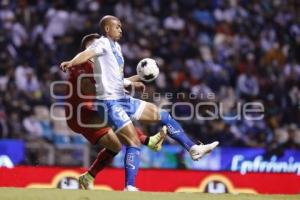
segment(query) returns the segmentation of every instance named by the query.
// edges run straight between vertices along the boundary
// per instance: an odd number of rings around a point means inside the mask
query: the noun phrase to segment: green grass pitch
[[[48,189],[27,189],[5,188],[0,188],[0,199],[3,200],[69,200],[300,200],[300,195],[260,195],[240,194],[236,195],[232,194],[215,194],[193,193],[175,193],[141,192],[126,192],[106,191],[96,190],[92,191],[74,190]]]

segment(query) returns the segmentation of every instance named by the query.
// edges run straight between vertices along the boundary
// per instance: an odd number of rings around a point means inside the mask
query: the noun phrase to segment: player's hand
[[[131,84],[135,89],[140,90],[144,93],[145,92],[145,88],[146,88],[144,84],[141,82],[132,82],[132,84]]]
[[[72,65],[71,61],[64,61],[66,62],[62,62],[60,65],[61,70],[65,72],[66,72],[68,68],[72,67]]]

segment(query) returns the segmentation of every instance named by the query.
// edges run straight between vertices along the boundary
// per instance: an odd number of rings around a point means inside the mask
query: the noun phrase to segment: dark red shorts
[[[80,118],[84,126],[80,125],[78,117],[74,115],[74,116],[71,117],[71,119],[67,120],[67,123],[70,129],[73,131],[82,135],[92,144],[96,144],[99,139],[103,136],[108,133],[108,131],[112,128],[108,127],[99,128],[93,127],[87,127],[94,119],[95,118],[99,118],[97,112],[92,110],[87,109],[83,109],[85,110],[82,110]]]

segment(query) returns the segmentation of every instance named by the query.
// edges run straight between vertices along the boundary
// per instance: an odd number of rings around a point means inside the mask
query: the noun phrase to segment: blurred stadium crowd
[[[201,121],[196,119],[180,121],[189,134],[194,138],[206,143],[218,139],[223,146],[265,147],[271,153],[280,153],[286,148],[300,149],[300,2],[296,0],[214,0],[208,1],[186,0],[76,0],[72,1],[62,0],[49,1],[45,0],[1,0],[0,9],[0,138],[22,138],[31,146],[35,144],[49,147],[61,144],[78,144],[82,142],[73,134],[69,134],[65,124],[53,121],[49,116],[50,105],[58,100],[51,98],[49,86],[54,80],[66,80],[66,75],[59,71],[58,65],[62,60],[71,58],[79,49],[81,38],[88,33],[98,32],[98,24],[100,17],[106,14],[113,14],[120,18],[123,24],[123,38],[121,42],[125,59],[125,74],[130,75],[135,74],[135,67],[140,58],[151,57],[157,58],[161,72],[156,82],[148,85],[147,91],[152,100],[159,104],[163,102],[190,102],[194,104],[205,101],[222,102],[224,116],[236,116],[238,102],[260,102],[265,106],[264,119],[258,121],[221,119],[210,121]],[[178,106],[175,111],[181,116],[189,115],[191,111],[185,106]],[[173,98],[166,98],[165,93],[174,93]],[[54,111],[63,116],[63,108]],[[153,98],[155,93],[161,93],[161,98]],[[207,98],[209,94],[214,94],[214,100]],[[178,92],[187,94],[177,98]],[[59,88],[54,92],[63,94]],[[29,158],[28,163],[34,162]],[[198,110],[202,113],[206,110]]]

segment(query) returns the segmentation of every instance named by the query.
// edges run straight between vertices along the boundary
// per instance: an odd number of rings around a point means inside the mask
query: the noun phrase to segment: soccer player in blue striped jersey
[[[99,23],[101,31],[103,34],[102,38],[97,39],[85,50],[76,55],[73,59],[61,63],[60,67],[64,70],[88,61],[90,59],[95,63],[93,68],[97,98],[99,117],[107,116],[108,122],[118,136],[121,142],[127,146],[125,158],[125,190],[130,191],[137,191],[135,184],[135,178],[138,172],[140,156],[140,142],[137,136],[132,120],[138,120],[142,122],[160,123],[167,126],[168,130],[168,135],[175,140],[189,152],[193,160],[198,160],[211,151],[218,145],[218,141],[205,145],[201,144],[197,145],[186,135],[180,124],[171,117],[168,112],[161,110],[153,104],[137,99],[131,97],[125,94],[124,89],[124,59],[122,55],[121,47],[118,42],[122,35],[122,26],[120,20],[113,16],[107,15],[102,18]]]

